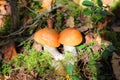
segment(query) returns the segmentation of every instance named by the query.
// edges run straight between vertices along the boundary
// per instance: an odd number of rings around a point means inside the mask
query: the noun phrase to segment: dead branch
[[[20,27],[20,29],[16,30],[18,31],[13,32],[8,35],[2,36],[0,36],[0,40],[3,40],[1,41],[0,42],[1,42],[0,45],[1,46],[8,43],[8,39],[10,39],[10,38],[15,36],[20,35],[26,31],[26,29],[30,28],[34,26],[34,28],[37,27],[38,23],[41,17],[42,18],[44,16],[48,15],[50,12],[58,8],[62,7],[61,3],[60,5],[59,3],[58,5],[53,7],[50,11],[44,11],[40,13],[33,19],[33,23],[31,25],[29,20]],[[28,37],[27,41],[30,39],[30,41],[32,36],[33,36],[32,34],[31,37],[29,37]]]

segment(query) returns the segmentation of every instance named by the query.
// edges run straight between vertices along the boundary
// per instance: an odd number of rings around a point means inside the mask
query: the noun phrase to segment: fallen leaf
[[[33,76],[29,74],[27,74],[25,70],[21,68],[18,72],[16,76],[18,80],[35,80]]]
[[[96,46],[92,46],[91,49],[94,51],[92,52],[98,51],[102,48],[101,47],[100,45],[94,45]]]
[[[104,6],[109,6],[116,0],[102,0]]]
[[[53,20],[50,18],[47,19],[48,28],[52,28],[53,26]]]
[[[112,31],[119,32],[120,32],[120,26],[114,25],[113,25],[110,27],[114,30]]]
[[[9,3],[6,3],[5,7],[6,11],[6,15],[11,15],[11,7]]]
[[[77,29],[81,32],[83,32],[93,28],[92,24],[89,24],[89,23],[85,25],[80,27],[80,28]]]
[[[0,79],[3,80],[4,80],[4,76],[0,74]]]
[[[10,78],[10,76],[4,75],[4,80],[9,80]]]
[[[41,51],[42,49],[42,45],[39,44],[35,42],[34,44],[33,42],[33,49],[35,49],[37,51]]]
[[[104,40],[102,40],[102,44],[103,44],[107,47],[113,44],[112,43],[112,42]]]
[[[54,0],[42,0],[42,6],[41,4],[42,9],[49,10],[51,10],[51,7],[54,2]]]
[[[74,3],[78,4],[79,2],[79,0],[73,0]]]
[[[27,24],[31,24],[33,22],[33,18],[31,16],[27,16],[27,17],[22,18],[22,20],[21,20],[23,24],[27,22],[30,22]]]
[[[114,74],[116,79],[119,80],[120,80],[120,56],[118,56],[114,51],[113,53],[112,60],[111,60],[113,71]]]
[[[97,27],[99,31],[100,30],[101,30],[105,27],[106,27],[108,22],[106,21],[103,23],[99,23]]]
[[[100,35],[96,34],[95,37],[95,42],[100,45],[102,44],[102,39]]]
[[[38,73],[36,73],[32,71],[30,71],[30,74],[35,78],[37,78]]]
[[[7,62],[10,61],[13,57],[17,56],[17,51],[16,53],[15,45],[13,41],[9,41],[11,42],[7,44],[1,49],[3,50],[1,50],[4,55],[4,59],[6,63]]]
[[[93,33],[90,33],[86,35],[85,38],[85,43],[88,44],[94,41],[94,38]]]
[[[66,26],[69,27],[74,27],[75,26],[74,23],[74,17],[70,16],[66,21]]]
[[[86,52],[82,57],[81,55],[81,59],[85,64],[89,62],[89,57],[88,59],[89,56]]]
[[[85,14],[80,14],[78,18],[80,19],[81,23],[87,23],[85,22],[89,20],[89,17],[84,15]],[[89,24],[90,24],[90,23],[89,22]],[[92,24],[92,23],[91,22],[91,24]]]
[[[110,17],[106,17],[104,21],[105,22],[102,22],[98,23],[97,29],[100,30],[101,30],[106,27],[109,22],[111,21],[111,18]]]
[[[102,31],[101,32],[101,37],[104,38],[108,38],[109,36],[110,35],[106,33],[108,32]]]

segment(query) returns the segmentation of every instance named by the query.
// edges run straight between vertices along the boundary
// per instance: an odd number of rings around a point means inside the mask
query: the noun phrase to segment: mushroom
[[[64,51],[68,51],[72,52],[74,56],[77,56],[77,54],[75,46],[80,44],[82,41],[82,34],[75,28],[68,28],[64,29],[64,30],[60,32],[60,36],[59,41],[62,45],[63,44]]]
[[[45,28],[38,30],[34,35],[34,40],[38,43],[42,44],[45,51],[46,49],[52,56],[55,60],[62,60],[64,58],[62,54],[59,52],[58,51],[56,48],[57,47],[61,46],[60,45],[59,40],[58,42],[59,36],[59,35],[54,29],[49,28]]]

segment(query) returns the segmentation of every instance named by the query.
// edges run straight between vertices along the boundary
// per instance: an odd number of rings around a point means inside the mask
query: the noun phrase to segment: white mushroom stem
[[[62,54],[55,48],[50,47],[46,45],[44,45],[44,50],[47,50],[52,56],[55,60],[63,60],[64,58]]]
[[[76,58],[77,55],[76,48],[73,46],[68,46],[64,45],[64,47],[63,45],[64,51],[68,51],[73,53],[73,57],[74,55]]]

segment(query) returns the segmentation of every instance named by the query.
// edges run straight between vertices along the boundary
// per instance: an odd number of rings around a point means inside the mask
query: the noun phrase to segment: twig
[[[35,13],[35,11],[26,6],[24,7],[26,8],[33,13],[37,15],[37,13]]]
[[[21,28],[18,30],[14,32],[9,34],[9,35],[4,36],[0,36],[0,39],[8,38],[9,37],[19,35],[23,33],[26,29],[34,26],[35,24],[36,26],[41,17],[44,17],[42,16],[46,15],[52,11],[62,6],[63,5],[56,5],[58,6],[54,7],[49,11],[45,11],[37,15],[35,19],[32,21],[36,21],[32,24],[31,25],[27,25],[31,22],[30,21],[26,21],[28,22],[24,23],[23,27],[22,25]]]

